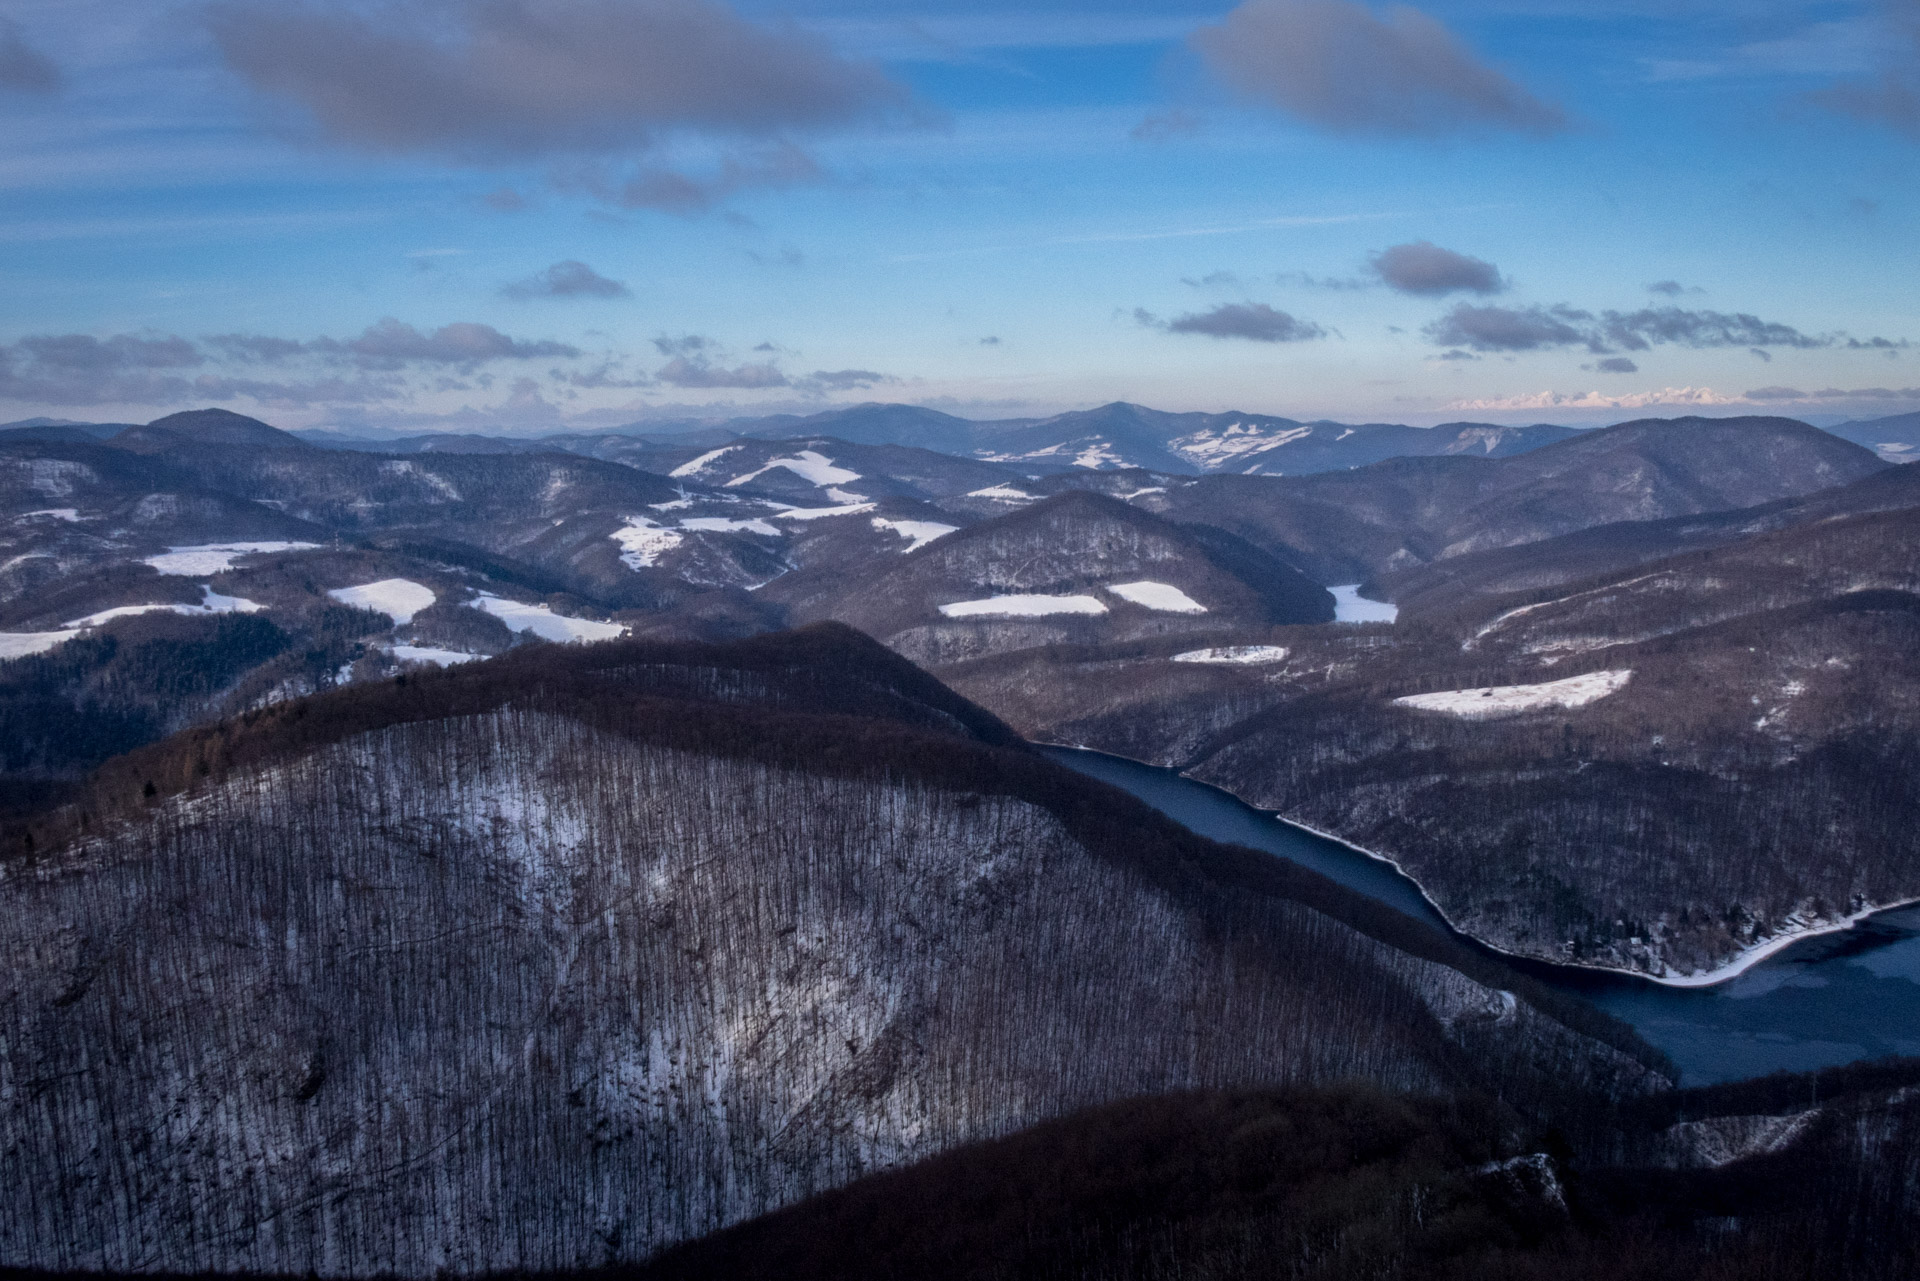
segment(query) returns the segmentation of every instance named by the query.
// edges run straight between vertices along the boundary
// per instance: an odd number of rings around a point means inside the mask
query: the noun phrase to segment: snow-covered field
[[[21,519],[48,518],[76,524],[80,519],[77,508],[63,508],[45,509],[23,513]]]
[[[546,640],[566,643],[608,640],[625,634],[627,628],[621,624],[571,618],[555,614],[549,607],[508,600],[486,592],[468,604],[500,619],[513,631],[532,634]]]
[[[130,605],[109,608],[67,623],[67,628],[76,629],[102,626],[116,619],[150,613],[163,612],[184,615],[212,615],[230,613],[252,613],[260,611],[265,607],[252,600],[216,593],[208,586],[202,585],[203,602],[198,605],[170,603]]]
[[[678,532],[660,528],[649,517],[627,517],[627,525],[611,534],[610,538],[623,548],[620,560],[630,568],[636,570],[654,567],[659,556],[679,546],[684,536]]]
[[[1173,655],[1171,662],[1187,663],[1241,665],[1257,665],[1281,662],[1287,658],[1289,651],[1286,647],[1267,645],[1249,645],[1206,648]]]
[[[989,499],[1008,502],[1029,502],[1037,500],[1035,496],[1007,485],[997,485],[966,493],[966,497]]]
[[[79,634],[78,629],[42,632],[0,633],[0,661],[29,656],[47,651]]]
[[[800,508],[793,508],[776,513],[776,519],[806,520],[862,514],[873,510],[877,504],[870,502],[863,502],[832,507],[808,509]]]
[[[1576,708],[1609,696],[1625,686],[1631,678],[1631,670],[1608,670],[1539,684],[1472,689],[1406,696],[1394,699],[1394,705],[1470,718],[1478,718],[1517,713],[1551,707]]]
[[[1236,422],[1223,429],[1207,429],[1170,441],[1168,450],[1185,460],[1208,470],[1217,470],[1243,456],[1310,436],[1313,428],[1304,426],[1269,431],[1257,425]]]
[[[1148,580],[1108,585],[1107,590],[1127,601],[1157,611],[1190,614],[1205,614],[1208,609],[1174,585]]]
[[[405,645],[394,645],[388,651],[394,658],[404,663],[428,663],[443,667],[477,660],[484,656],[470,653],[439,648]]]
[[[803,450],[793,457],[772,459],[764,466],[752,472],[744,474],[726,482],[728,487],[736,487],[749,483],[774,468],[782,468],[794,472],[818,487],[844,484],[861,478],[861,474],[835,465],[832,459],[814,450]]]
[[[705,453],[671,470],[668,474],[671,478],[689,478],[697,475],[721,458],[739,448],[738,446],[724,446]]]
[[[164,574],[186,576],[215,574],[230,569],[235,559],[246,555],[311,549],[317,547],[316,543],[267,541],[263,542],[242,542],[171,547],[164,553],[146,558],[144,563]]]
[[[936,522],[874,517],[872,523],[874,528],[885,531],[890,530],[906,540],[908,544],[902,551],[910,553],[918,550],[944,535],[956,532],[957,527]]]
[[[1084,595],[1051,596],[1043,595],[1001,595],[981,600],[963,601],[939,606],[940,614],[952,618],[981,617],[1040,617],[1054,615],[1101,615],[1108,612],[1108,607],[1095,597]]]
[[[1335,621],[1345,623],[1369,623],[1378,622],[1393,623],[1397,620],[1398,607],[1390,603],[1373,601],[1360,597],[1358,584],[1329,587],[1335,599]]]
[[[769,537],[781,536],[781,531],[759,517],[740,519],[717,517],[697,517],[683,520],[677,528],[688,531],[721,532],[743,531]]]
[[[416,581],[394,578],[357,586],[330,590],[327,594],[331,599],[352,607],[371,610],[386,614],[397,626],[409,623],[416,614],[432,606],[437,598],[432,590]]]

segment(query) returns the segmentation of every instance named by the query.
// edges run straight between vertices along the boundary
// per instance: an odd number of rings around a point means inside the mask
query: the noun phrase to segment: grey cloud
[[[1841,82],[1812,95],[1813,101],[1831,110],[1866,121],[1885,125],[1911,138],[1920,140],[1920,0],[1881,0],[1889,33],[1883,49],[1883,63],[1875,75]]]
[[[1610,357],[1597,361],[1593,369],[1599,372],[1622,374],[1631,374],[1639,372],[1639,368],[1636,362],[1629,358],[1623,357]]]
[[[624,283],[602,276],[586,264],[576,260],[563,260],[526,279],[503,286],[501,292],[507,297],[515,299],[592,297],[597,298],[630,297],[630,291]]]
[[[226,0],[209,11],[211,31],[228,63],[259,90],[304,106],[327,135],[344,144],[387,151],[441,151],[482,156],[624,151],[648,144],[659,131],[685,129],[725,135],[768,136],[787,129],[841,125],[912,108],[907,91],[876,67],[842,58],[822,40],[792,27],[762,28],[709,0],[405,0],[378,20],[369,13],[304,3]]]
[[[874,371],[851,369],[836,371],[816,371],[806,379],[807,383],[829,390],[841,390],[871,387],[875,385],[897,382],[894,378]]]
[[[217,373],[186,373],[207,364],[209,359],[186,338],[119,335],[102,340],[88,335],[33,336],[0,348],[0,400],[55,406],[82,406],[108,404],[167,405],[248,398],[263,404],[288,406],[318,403],[370,403],[401,398],[405,390],[394,380],[328,377],[281,382],[236,377]]]
[[[1483,358],[1458,348],[1446,351],[1433,359],[1445,362],[1462,362],[1477,361]]]
[[[62,86],[63,78],[57,66],[27,42],[17,23],[8,18],[0,17],[0,90],[46,94],[55,92]]]
[[[1741,346],[1784,346],[1796,348],[1813,348],[1831,345],[1832,340],[1807,335],[1790,326],[1761,320],[1751,314],[1688,310],[1666,306],[1625,313],[1609,311],[1602,314],[1604,339],[1629,350],[1645,350],[1656,344],[1667,343],[1699,348]]]
[[[1203,123],[1199,117],[1184,109],[1175,109],[1167,112],[1149,114],[1130,130],[1130,136],[1134,141],[1149,142],[1167,142],[1180,138],[1193,136],[1201,131]]]
[[[1204,313],[1192,313],[1175,318],[1164,326],[1169,332],[1200,335],[1222,339],[1239,339],[1270,343],[1314,340],[1325,337],[1327,332],[1316,323],[1299,319],[1286,312],[1276,310],[1267,304],[1249,302],[1222,305]]]
[[[1771,363],[1772,359],[1772,354],[1765,349],[1758,347],[1749,348],[1749,353],[1766,363]]]
[[[1370,256],[1371,267],[1384,283],[1396,291],[1417,296],[1441,296],[1456,292],[1491,294],[1503,291],[1508,285],[1493,263],[1440,247],[1428,241],[1423,240],[1392,246]]]
[[[1194,288],[1210,289],[1217,288],[1241,288],[1243,283],[1238,275],[1230,271],[1218,270],[1201,277],[1182,277],[1182,283]]]
[[[714,340],[701,335],[683,335],[676,338],[662,335],[651,340],[654,347],[664,356],[674,356],[691,355],[717,347]]]
[[[1346,277],[1318,277],[1302,272],[1285,272],[1274,275],[1274,283],[1282,285],[1292,285],[1337,291],[1347,291],[1362,290],[1377,287],[1380,281]]]
[[[1568,123],[1562,110],[1541,100],[1479,58],[1438,21],[1410,7],[1396,6],[1381,17],[1354,0],[1247,0],[1218,24],[1199,27],[1189,41],[1213,72],[1237,92],[1279,108],[1312,125],[1337,132],[1414,136],[1438,136],[1491,128],[1541,135],[1563,131]]]
[[[1477,351],[1524,351],[1584,343],[1588,337],[1576,324],[1591,320],[1591,314],[1564,307],[1505,308],[1461,303],[1424,330],[1436,345],[1471,348]]]
[[[656,372],[656,377],[662,381],[683,388],[713,388],[758,389],[789,386],[789,379],[771,363],[744,364],[732,369],[712,365],[702,359],[677,356]]]
[[[487,207],[499,212],[519,212],[528,208],[530,203],[524,195],[511,186],[502,186],[480,197],[481,203]]]
[[[783,188],[823,182],[827,175],[813,158],[794,144],[783,142],[745,155],[727,156],[713,174],[694,175],[660,167],[647,167],[623,179],[615,180],[592,174],[579,183],[598,197],[623,209],[644,209],[689,216],[701,214],[741,191],[759,188]]]
[[[1002,339],[997,336],[987,336],[979,339],[979,345],[988,346],[992,346],[1001,345]]]
[[[1696,287],[1690,288],[1675,280],[1668,279],[1652,283],[1646,286],[1648,292],[1673,297],[1688,293],[1701,293],[1706,292]]]

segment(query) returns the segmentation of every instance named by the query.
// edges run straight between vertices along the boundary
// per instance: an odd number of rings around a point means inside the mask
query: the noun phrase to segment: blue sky
[[[724,6],[703,0],[250,0],[178,6],[120,0],[13,0],[0,22],[0,415],[142,420],[186,405],[221,404],[283,424],[532,430],[902,400],[976,417],[1025,416],[1126,398],[1162,407],[1395,421],[1597,421],[1675,412],[1780,412],[1826,421],[1920,409],[1920,2],[1449,0],[1407,9],[1338,0],[1025,4],[1016,9],[827,0]]]

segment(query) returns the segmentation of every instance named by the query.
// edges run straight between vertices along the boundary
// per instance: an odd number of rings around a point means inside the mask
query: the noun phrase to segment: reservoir
[[[1684,1085],[1705,1085],[1785,1071],[1803,1071],[1888,1055],[1920,1055],[1920,905],[1879,913],[1847,931],[1804,939],[1713,988],[1673,988],[1630,976],[1502,957],[1512,967],[1590,1002],[1627,1023],[1679,1065]],[[1478,947],[1472,940],[1451,929],[1411,880],[1389,864],[1250,808],[1224,791],[1159,768],[1088,750],[1041,748],[1051,760],[1127,791],[1202,836],[1262,850],[1298,863]]]

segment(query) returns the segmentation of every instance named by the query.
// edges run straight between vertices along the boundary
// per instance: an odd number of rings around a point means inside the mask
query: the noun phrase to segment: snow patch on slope
[[[1532,685],[1491,687],[1406,696],[1392,700],[1394,705],[1474,719],[1512,714],[1552,707],[1577,708],[1606,697],[1625,687],[1631,678],[1632,670],[1609,670]]]
[[[1175,585],[1150,580],[1122,584],[1110,584],[1107,590],[1127,601],[1156,611],[1189,614],[1204,614],[1208,610]]]
[[[775,468],[784,468],[797,474],[816,486],[823,488],[847,483],[861,478],[861,474],[835,465],[832,459],[814,450],[802,450],[794,457],[773,459],[757,470],[737,477],[727,482],[727,487],[737,487],[748,483]]]
[[[239,542],[169,547],[167,552],[146,558],[143,562],[163,574],[185,576],[209,575],[229,570],[237,558],[247,555],[313,549],[320,545],[309,542],[268,541],[264,542]]]
[[[725,446],[707,452],[669,471],[668,475],[672,478],[687,478],[697,475],[721,458],[739,448],[738,446]]]
[[[199,605],[176,603],[143,604],[114,607],[94,613],[66,624],[67,628],[78,629],[102,626],[116,619],[150,613],[163,612],[184,615],[213,615],[229,613],[253,613],[262,610],[263,606],[251,600],[214,593],[209,586],[202,585],[203,602]]]
[[[1181,663],[1236,665],[1261,665],[1285,661],[1290,651],[1285,647],[1266,645],[1247,645],[1208,648],[1184,652],[1173,656],[1171,661]]]
[[[939,606],[940,614],[950,618],[983,617],[1039,617],[1055,615],[1072,615],[1093,616],[1106,614],[1109,608],[1095,597],[1087,595],[1071,595],[1061,596],[1017,595],[997,595],[987,599],[956,602]]]
[[[885,531],[890,530],[909,542],[902,553],[911,553],[948,534],[956,532],[957,527],[936,522],[873,517],[872,524],[875,529]]]
[[[0,633],[0,661],[24,657],[44,652],[80,634],[78,628],[44,632]]]
[[[630,569],[637,570],[653,567],[660,556],[678,547],[685,537],[679,532],[659,528],[654,521],[645,517],[626,517],[627,525],[608,536],[623,548],[621,559]]]
[[[546,640],[567,643],[607,640],[623,635],[628,630],[624,625],[572,618],[556,614],[548,606],[528,604],[498,597],[490,593],[483,593],[468,604],[500,619],[513,631],[532,634]]]
[[[438,598],[432,590],[416,581],[394,578],[357,586],[330,590],[326,593],[331,599],[350,606],[386,614],[397,626],[409,623],[416,614],[432,606]]]

